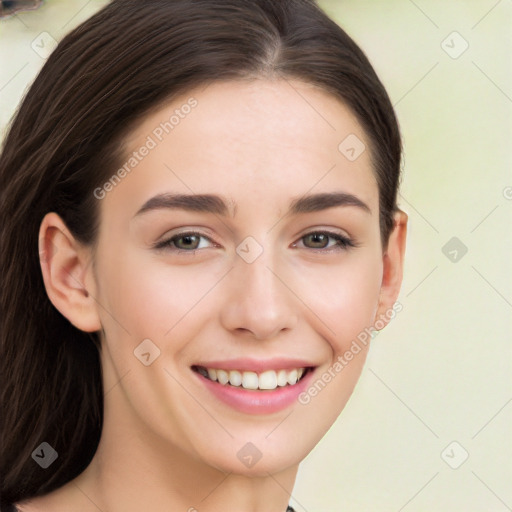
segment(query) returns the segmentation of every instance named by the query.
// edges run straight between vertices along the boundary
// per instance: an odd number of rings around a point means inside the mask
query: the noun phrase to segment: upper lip
[[[241,358],[226,360],[215,360],[199,362],[193,365],[212,369],[235,370],[245,371],[262,372],[269,370],[284,370],[300,368],[308,368],[316,366],[310,362],[303,359],[293,358],[284,358],[280,357],[278,358],[262,360],[247,358]]]

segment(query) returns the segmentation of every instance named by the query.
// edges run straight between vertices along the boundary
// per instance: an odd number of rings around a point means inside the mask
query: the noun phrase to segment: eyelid
[[[186,253],[184,252],[192,253],[201,249],[192,249],[188,250],[175,247],[171,245],[172,241],[179,238],[187,236],[195,236],[209,240],[215,247],[219,245],[208,235],[202,232],[195,229],[184,229],[183,231],[179,231],[173,234],[169,234],[165,236],[160,240],[152,244],[152,248],[156,249],[169,250],[176,252]]]
[[[347,235],[330,229],[320,228],[316,228],[308,231],[300,236],[297,241],[292,245],[295,247],[297,243],[307,236],[314,234],[324,234],[338,242],[334,246],[326,248],[312,248],[304,247],[310,252],[329,253],[339,251],[345,251],[349,249],[358,247],[360,245],[354,239]]]
[[[305,249],[309,252],[320,253],[329,253],[349,250],[360,245],[348,235],[330,229],[320,228],[314,228],[300,235],[297,240],[293,242],[292,247],[296,248],[297,244],[301,242],[306,237],[313,234],[323,234],[337,242],[333,246],[324,248],[317,248],[301,247],[301,249]],[[181,249],[172,245],[173,240],[188,236],[196,236],[207,240],[212,243],[215,248],[220,246],[208,235],[196,229],[190,228],[167,236],[151,245],[153,248],[159,250],[169,250],[176,253],[194,253],[206,248],[186,249]]]

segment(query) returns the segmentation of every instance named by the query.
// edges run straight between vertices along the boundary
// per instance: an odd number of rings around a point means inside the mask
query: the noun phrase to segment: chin
[[[245,434],[239,434],[233,439],[224,439],[218,443],[212,443],[216,448],[199,446],[197,451],[202,454],[202,458],[208,465],[226,473],[230,473],[253,477],[268,477],[268,473],[275,474],[296,466],[301,462],[321,439],[321,433],[315,436],[310,430],[307,436],[297,430],[291,432],[289,428],[283,428],[281,432],[269,433],[268,429],[262,432],[252,426]]]

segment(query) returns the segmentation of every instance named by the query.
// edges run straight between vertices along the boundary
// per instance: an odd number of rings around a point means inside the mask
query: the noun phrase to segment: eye
[[[168,239],[161,241],[153,246],[157,249],[165,249],[183,252],[192,252],[198,249],[202,249],[209,246],[207,244],[201,243],[201,239],[214,243],[210,238],[198,232],[193,231],[190,231],[177,234]]]
[[[323,252],[329,252],[339,250],[345,250],[351,247],[358,247],[354,241],[347,237],[338,233],[323,230],[321,231],[314,231],[302,236],[300,240],[303,241],[306,248]],[[199,249],[203,249],[209,247],[208,243],[215,244],[210,238],[201,233],[194,231],[186,231],[175,235],[154,245],[154,249],[163,249],[178,252],[193,252]],[[201,239],[207,241],[202,243]],[[296,247],[297,242],[292,246]]]
[[[323,252],[329,252],[339,250],[345,250],[348,248],[358,246],[355,242],[349,238],[338,233],[323,230],[321,231],[314,231],[302,236],[300,240],[303,241],[306,248],[316,250]]]

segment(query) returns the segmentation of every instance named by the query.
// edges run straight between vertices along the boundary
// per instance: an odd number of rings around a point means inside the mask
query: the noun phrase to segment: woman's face
[[[126,141],[126,168],[101,191],[95,191],[100,203],[101,223],[95,259],[94,280],[89,282],[104,332],[102,359],[106,392],[106,414],[105,418],[130,427],[135,437],[145,434],[224,471],[253,475],[271,473],[298,463],[313,448],[343,409],[361,372],[368,346],[358,341],[359,352],[352,342],[372,325],[384,306],[378,304],[385,267],[379,232],[378,189],[370,161],[367,138],[349,110],[333,97],[300,81],[218,82],[184,95],[147,118]]]

